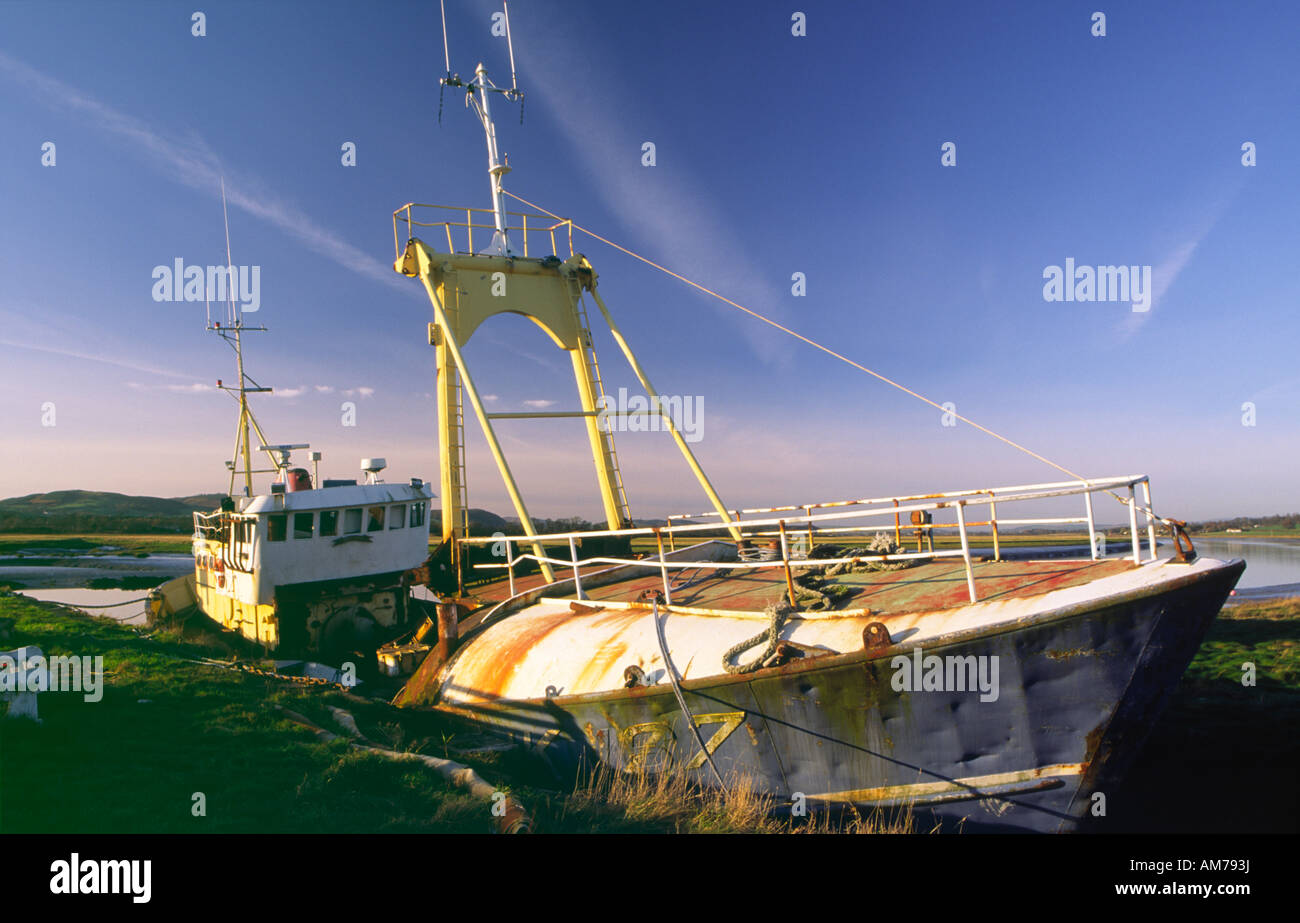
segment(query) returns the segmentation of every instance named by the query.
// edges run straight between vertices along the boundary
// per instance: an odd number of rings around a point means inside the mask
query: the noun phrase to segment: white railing
[[[209,514],[193,512],[194,532],[193,537],[219,543],[221,548],[220,558],[225,565],[241,572],[252,573],[251,559],[252,549],[256,534],[257,522],[256,516],[241,514],[230,511],[220,510]]]
[[[193,512],[194,530],[194,537],[199,538],[204,538],[222,541],[224,532],[225,514],[222,510],[209,514]]]
[[[405,246],[400,230],[404,225],[406,242],[419,233],[427,233],[432,243],[440,243],[445,237],[446,253],[475,254],[475,229],[479,232],[480,245],[487,247],[496,231],[495,213],[491,209],[454,207],[421,203],[408,203],[393,211],[395,257],[400,259]],[[524,257],[553,256],[563,259],[574,255],[572,221],[542,214],[507,211],[505,215],[505,229],[514,241],[521,241]]]
[[[962,557],[971,603],[978,601],[969,535],[972,528],[988,527],[992,534],[994,559],[1001,559],[999,526],[1086,524],[1092,561],[1102,557],[1092,499],[1094,492],[1108,492],[1128,507],[1131,556],[1135,565],[1142,562],[1138,512],[1143,513],[1150,561],[1157,557],[1156,521],[1175,527],[1183,524],[1154,514],[1148,476],[1140,475],[1098,479],[963,490],[931,494],[834,501],[811,504],[727,511],[726,522],[719,512],[672,515],[666,526],[565,532],[538,536],[516,535],[457,539],[461,544],[504,544],[505,562],[474,565],[476,569],[506,569],[511,597],[515,594],[515,567],[527,560],[571,568],[577,597],[582,599],[581,568],[586,565],[658,567],[662,575],[664,603],[671,604],[670,570],[694,569],[735,570],[783,568],[793,597],[793,570],[867,560],[887,562],[925,558]],[[790,553],[790,527],[806,528],[809,554],[818,536],[864,531],[873,527],[862,521],[892,516],[896,547],[902,547],[903,531],[912,532],[917,542],[917,552],[855,554],[851,557],[814,559]],[[673,551],[677,535],[693,536],[737,528],[746,541],[760,537],[779,538],[779,556],[769,560],[689,561],[666,557],[665,538]],[[603,556],[578,557],[577,542],[582,538],[655,536],[658,558],[633,559]],[[1085,515],[1078,517],[998,518],[998,504],[1021,503],[1070,496],[1083,496]],[[513,555],[515,544],[568,541],[569,559],[533,554]],[[957,529],[961,549],[933,550],[933,532],[944,529]],[[989,520],[969,521],[966,515],[967,507],[988,505]],[[955,522],[933,522],[935,513],[951,511]],[[928,551],[921,551],[921,536],[927,538]],[[907,525],[900,520],[903,513],[910,514]],[[1127,490],[1127,499],[1115,492]],[[795,513],[792,517],[771,514]],[[1140,486],[1142,503],[1136,498]]]

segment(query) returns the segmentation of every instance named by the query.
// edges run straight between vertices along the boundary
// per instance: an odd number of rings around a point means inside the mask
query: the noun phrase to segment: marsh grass
[[[189,535],[90,533],[53,534],[49,533],[16,533],[0,533],[0,554],[10,554],[21,551],[46,550],[64,552],[75,552],[121,556],[142,556],[149,553],[189,553],[193,546]]]
[[[1300,807],[1295,781],[1295,767],[1300,760],[1300,739],[1293,731],[1300,723],[1300,598],[1240,602],[1225,608],[1216,619],[1181,682],[1165,715],[1159,721],[1113,804],[1125,805],[1107,828],[1119,832],[1232,833],[1296,833]],[[1245,684],[1246,664],[1253,665],[1254,685]]]
[[[916,831],[911,807],[862,813],[850,806],[830,808],[808,804],[797,814],[792,805],[760,790],[752,776],[736,772],[724,773],[722,789],[700,785],[680,769],[680,760],[667,760],[657,771],[640,766],[624,771],[602,763],[583,773],[568,800],[574,808],[617,810],[630,820],[672,827],[673,832],[691,833],[816,834],[877,833],[911,833]]]
[[[106,674],[103,701],[88,704],[77,693],[45,693],[39,701],[44,724],[0,720],[0,832],[367,832],[484,833],[491,829],[490,806],[422,768],[355,751],[341,740],[325,744],[274,711],[280,703],[337,732],[326,705],[350,709],[368,737],[384,746],[458,760],[519,799],[541,833],[756,833],[789,834],[929,832],[907,807],[866,813],[808,805],[804,816],[756,789],[753,780],[731,773],[722,792],[705,788],[669,763],[659,770],[621,771],[602,764],[561,784],[520,751],[476,751],[464,744],[471,734],[437,714],[393,709],[386,705],[193,662],[202,658],[229,659],[232,649],[223,639],[197,630],[147,632],[50,604],[0,593],[0,622],[10,625],[5,648],[35,643],[48,654],[103,655]],[[1300,760],[1294,728],[1300,719],[1300,679],[1296,655],[1300,637],[1300,600],[1233,605],[1215,622],[1127,791],[1111,799],[1135,831],[1295,830],[1294,766]],[[200,790],[208,796],[206,817],[191,814],[192,794]],[[1255,687],[1240,683],[1244,661],[1259,669]],[[1207,787],[1216,793],[1212,808],[1198,811]]]
[[[428,769],[355,750],[343,738],[325,743],[275,709],[280,704],[341,735],[327,706],[349,709],[368,738],[386,747],[457,760],[521,802],[540,833],[804,832],[822,831],[822,819],[782,820],[778,806],[740,779],[723,795],[701,790],[681,774],[622,774],[605,768],[570,792],[520,749],[473,750],[471,733],[434,713],[401,710],[342,691],[329,692],[199,662],[205,658],[226,662],[234,653],[227,639],[196,630],[142,630],[25,597],[0,593],[0,618],[10,631],[5,648],[34,643],[47,654],[104,656],[103,700],[91,703],[75,692],[40,695],[41,724],[0,719],[0,833],[39,832],[91,833],[356,832],[486,833],[494,828],[490,804],[455,787]],[[196,791],[206,796],[206,815],[191,812]]]

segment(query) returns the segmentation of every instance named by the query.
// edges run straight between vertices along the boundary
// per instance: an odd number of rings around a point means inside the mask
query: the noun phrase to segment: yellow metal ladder
[[[454,525],[461,536],[469,537],[469,518],[464,418],[464,394],[461,374],[453,365],[450,369],[452,420],[450,431],[451,444],[449,453],[452,467],[451,477],[458,500],[461,522]],[[452,286],[455,296],[446,307],[449,322],[454,326],[459,322],[460,295],[459,286],[455,281],[455,274],[451,274]]]
[[[588,376],[595,386],[602,405],[605,406],[606,395],[591,334],[591,330],[585,305],[585,297],[580,293],[576,301],[576,309],[581,330],[584,357],[587,367]],[[631,521],[628,503],[613,438],[611,425],[602,434],[602,444],[612,472],[615,497],[624,525],[630,527]]]
[[[460,373],[452,369],[452,404],[454,409],[453,424],[451,431],[454,444],[450,447],[453,467],[452,479],[459,498],[458,507],[461,513],[461,521],[458,525],[458,530],[462,536],[469,536],[469,518],[464,423],[463,392]]]

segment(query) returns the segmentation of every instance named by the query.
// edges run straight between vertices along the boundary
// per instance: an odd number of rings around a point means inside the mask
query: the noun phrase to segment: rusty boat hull
[[[504,189],[488,94],[521,100],[517,87],[496,87],[481,64],[471,82],[449,75],[441,84],[467,93],[484,130],[493,194],[491,213],[409,202],[393,211],[394,271],[421,282],[434,312],[427,343],[435,348],[442,541],[430,588],[438,593],[438,643],[393,701],[400,706],[438,709],[522,741],[562,771],[599,760],[619,769],[687,772],[707,786],[740,776],[780,799],[926,810],[944,823],[1045,832],[1074,829],[1117,778],[1175,686],[1245,565],[1197,559],[1183,522],[1156,514],[1148,475],[1085,478],[981,426],[976,427],[1051,466],[1070,480],[731,509],[694,455],[686,399],[657,391],[603,298],[594,265],[574,245],[574,232],[586,233],[843,361],[846,357]],[[494,419],[583,418],[606,528],[539,529],[530,517],[493,423]],[[461,350],[484,323],[505,312],[529,317],[572,362],[580,410],[489,412]],[[628,502],[612,433],[660,428],[670,435],[710,508],[638,526]],[[514,535],[470,532],[464,430],[469,403],[521,525]],[[644,393],[612,400],[597,361],[587,303],[592,304]],[[1070,533],[1088,548],[1076,562],[1012,561],[1002,548],[1034,541],[1024,530]],[[1100,523],[1093,499],[1122,505],[1128,528]],[[1107,555],[1107,538],[1127,532],[1128,561]],[[1156,531],[1168,527],[1175,560],[1158,559]],[[851,360],[852,366],[935,407],[939,404]],[[534,211],[506,212],[505,194]],[[1031,502],[1048,515],[1019,514]]]
[[[431,657],[398,697],[398,704],[433,707],[524,744],[563,774],[595,759],[622,770],[683,770],[705,786],[716,783],[689,723],[693,722],[723,777],[747,776],[758,788],[792,804],[846,804],[892,811],[909,807],[918,828],[1067,833],[1094,817],[1138,751],[1246,565],[1201,559],[1190,567],[1152,561],[1159,578],[1094,597],[1036,595],[1024,613],[964,629],[940,620],[937,634],[902,626],[939,618],[931,612],[907,623],[885,619],[886,641],[869,649],[824,653],[746,674],[692,677],[689,666],[681,683],[688,719],[667,682],[575,694],[553,687],[528,698],[466,688],[468,671],[455,669],[460,657],[507,656],[486,630],[469,633],[458,653],[443,664]],[[898,690],[898,675],[922,654],[926,657],[995,659],[1001,678],[995,699],[973,688]],[[662,615],[670,634],[675,614]]]

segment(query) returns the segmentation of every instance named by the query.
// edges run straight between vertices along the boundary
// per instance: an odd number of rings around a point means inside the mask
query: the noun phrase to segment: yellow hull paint
[[[1066,777],[1081,776],[1088,768],[1085,762],[1053,765],[1018,771],[989,774],[945,781],[898,785],[836,792],[807,797],[811,801],[834,803],[875,803],[929,799],[946,796],[964,799],[980,797],[983,790],[1032,783]]]
[[[186,609],[197,605],[195,574],[191,573],[171,579],[154,590],[149,596],[150,617],[155,620],[159,620],[169,618]]]
[[[272,649],[278,646],[280,641],[278,621],[274,605],[266,605],[244,602],[223,593],[219,588],[200,579],[196,584],[196,594],[199,606],[203,613],[226,629],[237,632],[250,640],[263,644]]]

